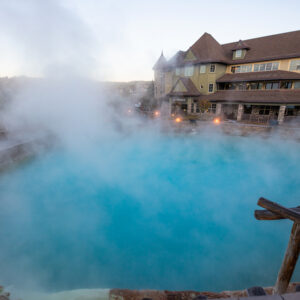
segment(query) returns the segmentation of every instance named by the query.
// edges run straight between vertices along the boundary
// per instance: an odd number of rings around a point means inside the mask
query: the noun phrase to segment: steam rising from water
[[[114,107],[112,100],[96,83],[83,78],[91,68],[91,56],[83,45],[89,45],[89,36],[81,23],[56,1],[32,1],[25,3],[12,1],[3,4],[10,15],[1,14],[11,25],[9,34],[24,46],[24,53],[33,52],[46,78],[25,84],[1,115],[10,134],[17,132],[27,139],[37,135],[51,136],[58,142],[52,149],[33,160],[0,176],[0,238],[1,242],[0,261],[0,283],[22,287],[50,290],[97,287],[184,289],[215,290],[244,288],[254,285],[273,285],[289,235],[290,225],[288,221],[260,222],[254,220],[253,213],[259,195],[289,206],[298,205],[300,178],[298,164],[300,154],[298,143],[273,139],[227,137],[210,130],[194,136],[177,135],[160,133],[160,124],[125,115],[126,106],[120,98]],[[27,5],[37,11],[25,37],[13,21],[17,16],[22,25]],[[60,23],[42,22],[36,16],[45,16],[45,12],[51,12],[51,22],[58,11]],[[300,281],[298,268],[293,279]],[[58,30],[64,30],[64,34],[58,35]]]
[[[55,290],[102,287],[217,290],[240,289],[255,285],[272,285],[275,281],[288,239],[291,224],[287,221],[260,222],[255,220],[253,214],[258,196],[263,196],[288,206],[298,205],[300,177],[296,163],[299,159],[299,144],[290,141],[280,145],[278,140],[199,135],[195,136],[169,136],[146,129],[135,134],[106,137],[95,143],[91,143],[80,151],[74,151],[70,148],[58,148],[21,167],[1,176],[0,183],[0,196],[2,203],[0,223],[0,233],[2,248],[0,258],[2,272],[0,280],[6,284]],[[298,268],[293,280],[300,280]]]

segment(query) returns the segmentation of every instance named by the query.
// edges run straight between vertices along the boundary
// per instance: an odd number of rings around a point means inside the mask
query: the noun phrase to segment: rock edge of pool
[[[300,299],[300,291],[299,293],[300,282],[295,282],[289,284],[286,294],[278,296],[279,295],[272,295],[273,291],[273,287],[265,287],[263,288],[267,296],[257,296],[259,297],[248,296],[247,290],[225,291],[220,292],[202,291],[191,291],[187,290],[183,291],[155,290],[151,290],[147,289],[143,290],[117,289],[83,289],[69,290],[52,293],[33,291],[29,291],[15,290],[11,288],[7,290],[0,286],[0,300],[185,300],[220,299],[230,299],[241,300],[245,298],[261,300],[265,299],[268,300],[293,300]]]

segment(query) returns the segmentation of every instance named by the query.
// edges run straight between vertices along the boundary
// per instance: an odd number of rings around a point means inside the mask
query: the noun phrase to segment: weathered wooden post
[[[300,250],[300,208],[286,208],[278,204],[263,198],[258,199],[258,205],[268,210],[256,210],[255,215],[256,219],[261,220],[268,220],[289,219],[294,221],[288,245],[283,262],[282,263],[273,292],[276,294],[282,294],[286,292],[288,286],[295,268],[299,256]]]

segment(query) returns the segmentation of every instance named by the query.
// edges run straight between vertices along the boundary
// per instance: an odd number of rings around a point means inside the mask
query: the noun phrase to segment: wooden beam
[[[274,292],[276,294],[282,294],[286,292],[288,286],[292,276],[294,270],[296,265],[300,250],[300,224],[294,223],[292,229],[288,245],[283,262],[282,263],[281,268],[278,274],[277,280],[275,285]]]
[[[273,202],[261,197],[258,201],[258,203],[257,204],[262,207],[269,210],[274,213],[277,214],[282,217],[290,219],[297,223],[300,223],[300,213],[299,213],[295,211],[284,207],[274,202]]]
[[[259,220],[275,220],[286,219],[286,218],[272,212],[268,210],[255,210],[255,212],[254,214],[256,219]],[[290,210],[297,211],[295,212],[300,213],[300,206],[296,207],[290,208]]]

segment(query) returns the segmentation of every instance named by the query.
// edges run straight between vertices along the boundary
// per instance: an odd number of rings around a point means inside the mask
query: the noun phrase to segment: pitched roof
[[[166,57],[165,59],[164,55],[162,51],[161,55],[158,60],[153,67],[153,70],[161,69],[165,67],[167,63]]]
[[[300,104],[300,89],[294,90],[287,90],[249,90],[244,91],[234,90],[227,90],[217,91],[216,93],[206,96],[207,99],[212,102],[226,102],[230,103],[234,102],[247,103],[257,103],[280,104]]]
[[[182,66],[188,64],[207,63],[216,62],[228,64],[235,64],[255,62],[267,60],[287,59],[290,58],[300,57],[300,30],[296,31],[245,40],[221,45],[209,34],[205,33],[186,51],[179,51],[167,62],[164,57],[159,59],[153,68],[153,69],[160,68],[168,68]],[[233,59],[232,50],[248,49],[244,58],[242,59]],[[185,56],[190,49],[196,58],[196,60],[190,61],[184,61]]]
[[[267,60],[271,60],[282,59],[287,58],[300,57],[300,30],[297,31],[289,32],[257,38],[245,40],[243,43],[247,44],[250,49],[245,55],[244,59],[234,60],[232,58],[232,51],[236,45],[236,42],[232,43],[224,44],[222,46],[226,56],[231,64],[245,63],[252,62]]]
[[[191,79],[190,78],[182,77],[177,80],[177,81],[168,95],[169,96],[200,96],[201,94],[195,86]],[[179,84],[182,83],[185,88],[185,91],[176,91],[176,88],[178,84]]]
[[[217,62],[226,63],[228,59],[226,58],[225,53],[221,45],[209,34],[205,32],[193,45],[189,48],[195,56],[197,60],[196,62],[199,63]]]
[[[233,50],[239,50],[246,49],[250,49],[249,45],[245,42],[241,40],[239,40],[234,46],[232,49]]]
[[[274,71],[255,72],[251,72],[243,73],[225,74],[219,78],[216,82],[220,83],[227,82],[238,82],[248,81],[269,80],[289,80],[293,79],[296,80],[300,80],[300,73],[294,72],[285,71],[279,70]]]

